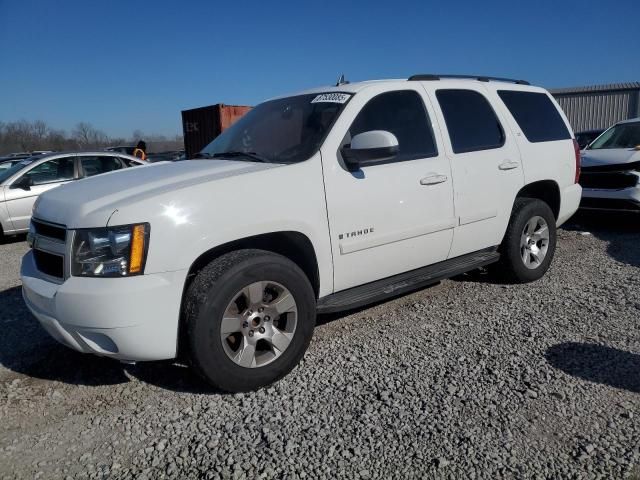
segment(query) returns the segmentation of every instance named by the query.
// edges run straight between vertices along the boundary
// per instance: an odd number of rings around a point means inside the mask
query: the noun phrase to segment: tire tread
[[[305,283],[304,287],[312,296],[315,316],[315,297],[310,283],[302,270],[294,263],[284,256],[268,251],[256,249],[244,249],[227,253],[213,260],[201,270],[198,273],[186,291],[183,311],[187,349],[186,356],[188,362],[198,375],[211,384],[223,390],[230,391],[244,391],[254,389],[250,387],[245,387],[243,379],[227,379],[224,385],[214,381],[206,372],[196,354],[194,346],[199,315],[201,310],[209,299],[210,291],[225,275],[234,274],[233,270],[251,266],[250,261],[263,260],[265,264],[269,262],[276,263],[289,269]],[[293,366],[289,368],[281,368],[269,383],[277,381],[289,372]],[[310,341],[310,336],[305,342],[301,357]]]
[[[501,257],[494,270],[500,279],[508,283],[525,283],[537,280],[545,274],[554,256],[556,236],[555,229],[555,217],[549,205],[543,201],[536,198],[518,197],[515,201],[503,241],[499,249]],[[536,214],[546,218],[550,230],[550,244],[544,261],[545,265],[539,269],[525,271],[525,267],[520,265],[520,241],[521,229],[520,220],[526,209],[537,210]]]

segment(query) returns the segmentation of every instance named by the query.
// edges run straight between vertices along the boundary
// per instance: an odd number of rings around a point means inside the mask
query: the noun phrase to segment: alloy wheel
[[[285,352],[292,340],[296,330],[298,315],[296,302],[290,291],[281,284],[271,281],[262,281],[252,283],[236,293],[226,309],[221,324],[220,337],[226,354],[237,365],[248,368],[262,367],[276,360]]]
[[[522,231],[520,245],[521,257],[524,264],[528,269],[536,269],[542,264],[547,254],[550,238],[548,225],[545,219],[540,216],[534,216],[526,223]]]

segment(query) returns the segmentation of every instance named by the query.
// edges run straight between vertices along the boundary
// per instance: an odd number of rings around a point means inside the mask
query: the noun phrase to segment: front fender
[[[227,243],[262,234],[285,231],[299,232],[310,240],[316,253],[320,277],[320,294],[332,293],[333,286],[332,261],[320,160],[318,155],[305,162],[189,187],[184,189],[165,193],[134,205],[119,207],[109,221],[109,225],[149,222],[151,226],[150,240],[145,273],[156,273],[189,269],[200,256],[213,248]]]

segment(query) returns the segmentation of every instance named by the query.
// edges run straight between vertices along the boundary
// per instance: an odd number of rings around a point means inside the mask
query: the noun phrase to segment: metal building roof
[[[625,83],[610,84],[576,87],[551,89],[548,91],[554,95],[561,94],[569,94],[592,93],[610,91],[636,90],[640,90],[640,82],[627,82]]]

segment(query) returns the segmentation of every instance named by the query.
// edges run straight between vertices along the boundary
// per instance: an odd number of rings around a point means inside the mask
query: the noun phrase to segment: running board
[[[317,306],[317,313],[331,313],[356,308],[422,288],[440,281],[498,261],[500,256],[494,247],[458,257],[383,279],[332,294],[319,299]]]

